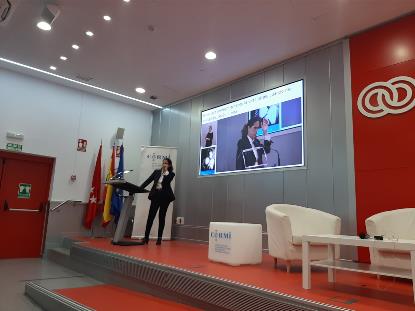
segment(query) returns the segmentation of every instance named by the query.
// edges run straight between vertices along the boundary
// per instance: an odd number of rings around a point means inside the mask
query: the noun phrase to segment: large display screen
[[[303,117],[304,105],[304,82],[301,80],[211,109],[203,111],[201,116],[200,157],[199,175],[212,175],[244,171],[260,170],[304,165],[304,145],[303,141],[304,131]]]

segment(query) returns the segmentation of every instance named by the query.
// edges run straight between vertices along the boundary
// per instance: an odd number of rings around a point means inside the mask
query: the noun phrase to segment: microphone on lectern
[[[126,170],[122,172],[120,172],[111,177],[110,180],[121,179],[123,179],[123,175],[126,174],[127,174],[133,171],[134,170]]]

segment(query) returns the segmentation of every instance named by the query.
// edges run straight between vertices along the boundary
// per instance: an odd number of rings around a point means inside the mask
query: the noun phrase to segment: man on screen
[[[257,168],[264,167],[266,163],[263,163],[263,157],[265,153],[269,153],[271,149],[271,143],[270,139],[267,134],[269,122],[267,119],[263,119],[258,117],[253,118],[249,119],[247,124],[245,124],[241,131],[242,136],[239,140],[237,144],[236,163],[236,170],[241,170]],[[264,140],[265,141],[261,142],[257,139],[257,131],[262,127]]]

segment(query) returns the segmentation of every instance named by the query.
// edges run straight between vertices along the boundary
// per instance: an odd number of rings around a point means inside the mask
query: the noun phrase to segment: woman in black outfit
[[[209,147],[212,146],[213,142],[213,135],[212,126],[209,126],[207,136],[206,134],[205,141],[205,147]]]
[[[150,231],[157,212],[159,209],[159,223],[157,245],[161,245],[162,236],[165,224],[165,218],[169,204],[176,199],[171,187],[171,183],[176,174],[173,171],[172,161],[166,157],[163,161],[162,168],[154,171],[145,182],[144,181],[140,187],[144,188],[153,182],[153,184],[148,197],[151,203],[147,220],[145,234],[143,242],[148,245]]]
[[[245,124],[241,131],[241,138],[237,143],[236,166],[236,170],[244,170],[248,168],[263,167],[263,157],[264,153],[269,153],[271,150],[271,142],[270,138],[268,134],[268,130],[269,120],[258,117],[254,117],[249,119],[247,124]],[[257,132],[261,127],[263,131],[263,137],[264,139],[262,143],[257,137]]]

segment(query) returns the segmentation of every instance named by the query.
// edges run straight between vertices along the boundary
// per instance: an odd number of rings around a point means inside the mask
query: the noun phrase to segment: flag
[[[114,189],[112,194],[111,205],[111,213],[115,218],[115,223],[118,223],[118,219],[120,215],[123,203],[123,191],[120,189]],[[120,150],[120,155],[119,162],[116,174],[118,178],[123,178],[124,166],[124,149],[123,145],[121,145]]]
[[[99,151],[97,156],[92,182],[87,208],[85,216],[84,225],[87,229],[91,229],[93,221],[96,215],[99,202],[100,198],[101,188],[101,165],[102,145],[100,145]]]
[[[112,218],[111,213],[110,215],[111,203],[112,195],[113,191],[113,187],[110,185],[105,185],[104,194],[104,205],[102,219],[102,226],[105,227],[108,225]],[[112,177],[114,176],[115,172],[115,146],[113,146],[112,151],[112,153],[110,163],[106,177],[106,181],[107,181]]]

